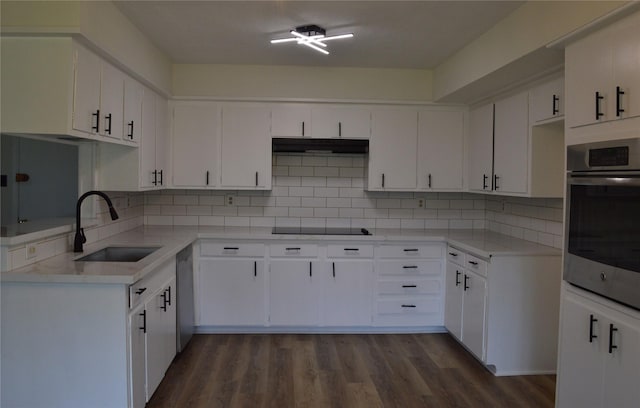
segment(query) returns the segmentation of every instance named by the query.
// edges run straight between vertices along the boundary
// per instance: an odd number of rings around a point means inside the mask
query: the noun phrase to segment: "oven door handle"
[[[574,175],[568,177],[568,185],[601,185],[640,186],[640,174],[629,175],[627,174],[623,175],[605,174],[600,175],[591,173],[589,175],[579,176]]]

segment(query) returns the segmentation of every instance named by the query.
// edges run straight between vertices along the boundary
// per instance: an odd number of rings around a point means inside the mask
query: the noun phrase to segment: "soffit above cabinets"
[[[194,64],[232,64],[329,66],[387,68],[431,69],[521,6],[525,1],[268,1],[115,1],[116,6],[175,63]],[[332,43],[331,55],[310,52],[300,47],[279,47],[269,43],[270,39],[289,34],[289,30],[303,24],[316,24],[325,28],[328,35],[351,32],[356,36],[348,41]]]

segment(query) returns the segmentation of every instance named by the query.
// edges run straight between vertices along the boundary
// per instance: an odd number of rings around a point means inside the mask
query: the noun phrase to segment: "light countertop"
[[[385,229],[369,230],[374,235],[366,236],[286,235],[273,235],[270,228],[159,226],[143,226],[84,247],[84,253],[80,254],[70,252],[47,259],[25,267],[1,273],[2,282],[94,283],[109,284],[132,284],[168,260],[181,250],[198,239],[258,240],[266,243],[278,241],[353,241],[377,243],[390,243],[404,241],[443,242],[486,259],[495,256],[539,256],[544,255],[559,256],[562,252],[558,249],[522,240],[485,230],[401,230]],[[76,262],[75,259],[99,250],[107,246],[160,246],[161,248],[137,262]]]

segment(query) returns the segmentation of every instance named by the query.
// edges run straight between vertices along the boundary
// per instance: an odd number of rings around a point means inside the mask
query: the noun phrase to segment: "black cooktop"
[[[283,234],[306,235],[372,235],[366,228],[346,228],[324,227],[274,227],[271,234]]]

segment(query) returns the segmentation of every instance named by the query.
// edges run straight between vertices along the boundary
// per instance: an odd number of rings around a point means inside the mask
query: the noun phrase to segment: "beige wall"
[[[535,51],[553,41],[579,28],[585,24],[625,4],[627,2],[613,1],[529,1],[499,23],[455,54],[434,70],[434,99],[438,100],[466,86]]]
[[[194,96],[224,98],[274,98],[297,99],[336,99],[357,100],[432,101],[432,72],[428,70],[346,68],[324,68],[289,66],[214,65],[200,65],[178,64],[173,66],[173,95],[178,96]]]
[[[47,33],[80,34],[119,62],[139,78],[162,93],[169,94],[171,81],[171,63],[111,2],[105,1],[4,1],[0,2],[2,33]]]

